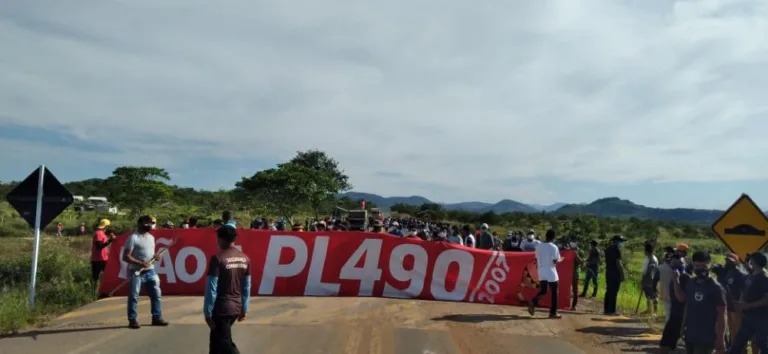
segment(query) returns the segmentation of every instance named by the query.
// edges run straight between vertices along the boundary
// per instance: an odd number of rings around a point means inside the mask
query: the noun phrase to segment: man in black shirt
[[[686,352],[692,354],[712,354],[713,350],[719,353],[725,353],[725,330],[726,324],[725,315],[726,309],[725,290],[716,280],[711,277],[711,260],[709,254],[698,250],[692,257],[693,270],[695,277],[692,281],[688,281],[684,289],[679,282],[680,275],[679,271],[674,273],[673,278],[676,300],[686,302],[686,312],[684,324],[685,332]]]
[[[616,235],[611,239],[612,243],[605,251],[606,273],[605,271],[606,283],[606,287],[604,303],[604,314],[612,316],[618,315],[616,307],[617,305],[617,298],[621,284],[625,278],[621,250],[626,239],[620,235]]]
[[[585,298],[591,281],[593,285],[593,291],[591,297],[596,297],[598,289],[598,284],[597,280],[598,276],[600,260],[600,254],[597,241],[591,239],[589,253],[586,262],[586,274],[584,282],[584,287],[582,292],[580,296]]]
[[[768,339],[768,277],[766,277],[766,268],[768,261],[768,257],[763,253],[753,253],[749,260],[751,272],[745,279],[745,287],[741,299],[736,305],[737,311],[742,312],[741,326],[732,343],[729,353],[735,354],[739,354],[743,353],[749,339],[754,339],[754,347],[759,348],[759,354],[768,353],[768,346],[766,342]]]
[[[233,225],[227,224],[217,229],[217,245],[221,251],[210,259],[206,281],[203,312],[210,331],[209,354],[239,354],[239,350],[233,342],[231,328],[235,321],[243,321],[246,317],[249,306],[251,287],[250,258],[233,246],[238,233]]]
[[[675,280],[670,280],[668,284],[664,287],[670,299],[670,309],[669,318],[666,322],[663,332],[660,344],[662,354],[669,353],[677,348],[677,344],[681,334],[686,305],[685,301],[678,301],[675,293],[674,286]],[[685,289],[687,285],[691,280],[691,276],[681,270],[684,266],[680,255],[675,254],[671,256],[670,262],[670,266],[677,271],[680,275],[677,281],[680,283],[681,288]]]

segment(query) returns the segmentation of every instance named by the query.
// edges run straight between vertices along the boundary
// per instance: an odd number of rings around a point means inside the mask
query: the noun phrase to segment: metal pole
[[[40,238],[41,236],[41,223],[43,195],[43,187],[45,170],[45,166],[41,165],[39,168],[39,175],[36,205],[36,211],[34,233],[34,242],[30,284],[29,303],[29,308],[34,308],[35,304],[36,277],[38,260]]]

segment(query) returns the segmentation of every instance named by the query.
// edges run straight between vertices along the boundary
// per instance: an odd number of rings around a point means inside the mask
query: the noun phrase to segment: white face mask
[[[156,224],[151,224],[151,229],[154,229],[152,230],[156,229]]]
[[[570,248],[576,248],[577,246],[578,245],[574,242],[570,242],[572,243],[569,243]]]

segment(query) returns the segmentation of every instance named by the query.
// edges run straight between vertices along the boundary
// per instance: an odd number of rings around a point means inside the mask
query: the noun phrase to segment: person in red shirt
[[[93,285],[95,290],[98,281],[106,266],[109,255],[109,246],[116,238],[115,234],[108,229],[111,223],[108,219],[102,219],[93,237],[91,255],[92,277]]]

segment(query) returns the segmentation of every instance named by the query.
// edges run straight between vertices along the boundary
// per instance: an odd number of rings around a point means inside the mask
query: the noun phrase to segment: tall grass
[[[17,240],[15,246],[6,245],[1,249],[2,253],[0,260],[0,334],[16,331],[26,326],[42,324],[53,316],[72,310],[94,300],[96,296],[90,277],[90,267],[87,257],[82,256],[83,239],[44,238],[41,242],[38,264],[36,298],[34,310],[28,307],[28,291],[31,272],[31,240]],[[24,247],[19,247],[21,242],[25,242]]]

